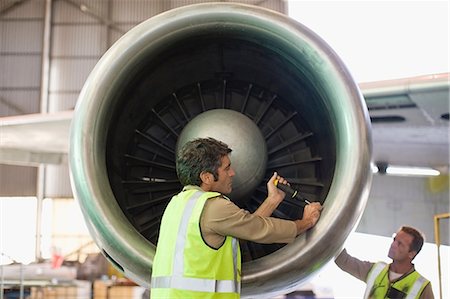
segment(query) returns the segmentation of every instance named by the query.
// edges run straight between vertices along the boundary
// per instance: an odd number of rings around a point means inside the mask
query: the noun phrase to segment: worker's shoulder
[[[203,212],[203,218],[211,220],[214,219],[227,219],[232,216],[240,213],[240,208],[232,202],[226,198],[222,196],[217,196],[207,200],[204,205]]]
[[[206,207],[210,209],[222,209],[237,208],[239,209],[230,199],[225,196],[221,194],[220,195],[211,197],[206,201],[205,206]]]
[[[227,197],[219,193],[215,194],[211,194],[213,195],[209,197],[206,202],[208,203],[206,204],[220,204],[225,205],[231,202]]]

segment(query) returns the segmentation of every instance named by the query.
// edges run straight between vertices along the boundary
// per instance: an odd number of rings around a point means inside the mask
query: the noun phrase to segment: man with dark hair
[[[254,214],[238,207],[225,196],[232,192],[232,179],[235,174],[229,156],[232,150],[224,143],[212,138],[201,138],[186,143],[177,155],[176,166],[179,179],[184,187],[182,191],[171,199],[163,215],[156,252],[153,262],[151,286],[151,298],[240,298],[241,260],[238,238],[261,243],[290,243],[299,235],[315,225],[320,216],[321,207],[320,203],[311,203],[305,207],[302,219],[292,221],[269,217],[285,197],[285,193],[275,186],[275,180],[282,184],[288,183],[275,172],[267,184],[268,196]]]
[[[431,283],[417,272],[412,261],[422,248],[424,241],[423,235],[417,229],[407,226],[402,226],[396,234],[391,245],[387,256],[392,259],[392,263],[388,264],[382,262],[374,263],[366,261],[362,261],[349,255],[345,248],[334,261],[342,270],[363,281],[367,284],[364,298],[371,298],[375,299],[384,298],[430,299],[434,299]]]
[[[412,240],[410,246],[410,250],[416,253],[414,254],[416,255],[419,253],[422,248],[424,242],[424,238],[423,234],[414,228],[407,226],[402,226],[400,230],[412,236]]]

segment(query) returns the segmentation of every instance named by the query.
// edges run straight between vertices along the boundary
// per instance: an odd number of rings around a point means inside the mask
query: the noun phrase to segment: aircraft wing
[[[449,73],[440,74],[410,78],[366,83],[359,84],[367,104],[372,122],[373,154],[373,162],[387,161],[391,164],[415,166],[444,166],[448,171],[449,157]],[[47,114],[34,114],[6,117],[0,118],[0,163],[18,165],[57,164],[66,163],[69,145],[69,132],[73,111],[64,111]]]
[[[61,112],[44,114],[32,114],[4,117],[0,118],[0,164],[25,165],[35,166],[41,163],[50,164],[58,164],[67,163],[67,158],[69,146],[69,137],[70,125],[73,114],[73,111],[65,111]]]
[[[449,157],[449,73],[402,79],[359,84],[367,104],[372,124],[373,144],[373,162],[387,162],[393,165],[398,165],[424,167],[444,167],[443,171],[448,173]]]

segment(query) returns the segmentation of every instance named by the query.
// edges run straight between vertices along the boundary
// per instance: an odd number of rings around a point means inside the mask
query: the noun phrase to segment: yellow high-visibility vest
[[[415,270],[404,277],[392,283],[389,282],[389,265],[383,262],[378,262],[373,265],[369,273],[366,281],[367,285],[366,291],[364,297],[366,299],[374,299],[389,298],[387,295],[391,288],[403,292],[405,295],[404,299],[419,299],[419,298],[429,281],[422,276]]]
[[[200,218],[204,205],[209,198],[217,197],[221,193],[213,192],[204,192],[195,187],[186,189],[172,198],[167,207],[162,218],[160,232],[156,252],[153,262],[151,285],[151,299],[194,298],[234,299],[240,298],[241,258],[239,244],[236,238],[227,236],[223,245],[218,249],[212,248],[205,243],[200,233]]]

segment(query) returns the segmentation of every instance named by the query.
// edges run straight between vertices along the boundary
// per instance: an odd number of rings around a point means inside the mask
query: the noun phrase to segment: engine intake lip
[[[287,73],[304,78],[301,84],[308,84],[308,88],[318,97],[319,115],[327,115],[328,130],[334,137],[335,163],[329,188],[324,201],[324,211],[318,224],[309,232],[297,238],[295,242],[284,247],[272,254],[244,264],[242,297],[261,295],[272,296],[292,290],[331,259],[341,248],[346,238],[359,221],[367,200],[371,178],[370,163],[372,150],[369,117],[361,93],[342,61],[326,43],[307,28],[283,15],[260,8],[238,4],[208,3],[179,8],[154,17],[133,28],[111,47],[94,68],[80,94],[71,128],[70,163],[71,178],[75,196],[78,200],[91,233],[97,243],[115,262],[123,268],[126,275],[143,286],[149,287],[151,266],[155,247],[136,230],[124,214],[118,203],[110,199],[115,197],[109,181],[106,155],[111,127],[117,125],[115,118],[123,107],[123,92],[144,71],[143,66],[151,66],[173,45],[185,44],[190,39],[206,41],[210,38],[215,41],[221,38],[242,41],[271,53],[276,61],[282,61]],[[320,126],[321,121],[312,117],[311,126]],[[199,78],[192,78],[193,82],[204,82]]]

